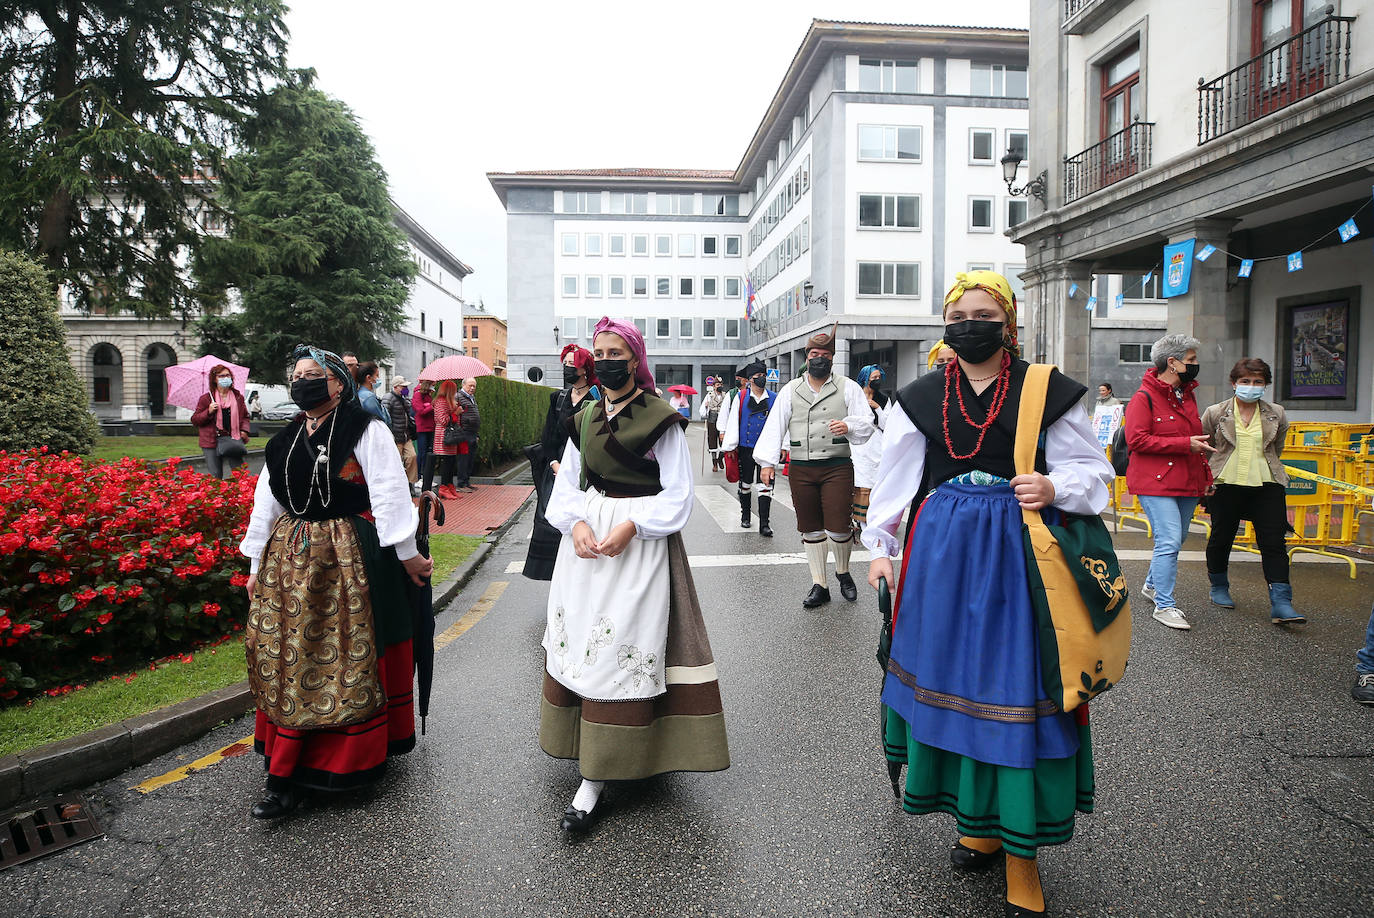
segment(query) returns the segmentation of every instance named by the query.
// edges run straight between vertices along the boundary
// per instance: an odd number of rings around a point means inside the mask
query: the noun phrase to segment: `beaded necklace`
[[[297,517],[301,517],[309,507],[312,499],[318,499],[320,508],[328,508],[332,500],[332,480],[329,474],[328,464],[338,415],[337,409],[331,417],[325,445],[317,446],[318,454],[311,468],[309,486],[305,505],[298,509],[291,494],[290,481],[291,460],[298,442],[306,440],[306,448],[310,449],[305,429],[307,424],[302,421],[297,437],[293,438],[287,454],[284,466],[284,488],[286,493],[288,509]]]
[[[950,457],[957,460],[972,459],[980,450],[987,431],[997,419],[1004,404],[1010,387],[1010,374],[1011,358],[1009,352],[1004,352],[994,388],[993,400],[984,423],[973,422],[966,409],[961,389],[958,384],[959,362],[953,359],[946,367],[942,411],[942,421],[944,441]],[[950,393],[951,387],[955,390],[960,413],[964,421],[979,432],[975,445],[969,453],[962,455],[956,452],[950,433],[949,421]]]

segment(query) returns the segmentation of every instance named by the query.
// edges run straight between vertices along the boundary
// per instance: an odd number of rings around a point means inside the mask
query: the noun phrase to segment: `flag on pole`
[[[752,318],[756,293],[755,289],[750,278],[746,277],[746,284],[745,288],[746,294],[746,305],[745,314],[746,318]]]

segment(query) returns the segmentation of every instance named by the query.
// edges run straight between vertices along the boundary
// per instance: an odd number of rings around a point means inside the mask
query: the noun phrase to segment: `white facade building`
[[[513,377],[558,383],[557,354],[569,339],[589,345],[591,328],[602,315],[632,318],[645,332],[658,385],[686,383],[702,389],[706,375],[718,375],[757,357],[789,376],[800,368],[805,338],[834,322],[840,323],[839,369],[844,373],[876,361],[902,382],[925,371],[925,349],[939,336],[941,297],[957,272],[980,266],[1014,273],[1024,264],[1023,251],[1004,235],[1010,224],[1024,217],[1024,201],[1009,195],[998,164],[1009,143],[1026,148],[1028,124],[1026,89],[1028,35],[1022,30],[862,24],[814,21],[736,169],[724,171],[617,169],[490,173],[488,177],[508,213],[510,351]],[[755,293],[750,319],[744,309],[750,285]]]

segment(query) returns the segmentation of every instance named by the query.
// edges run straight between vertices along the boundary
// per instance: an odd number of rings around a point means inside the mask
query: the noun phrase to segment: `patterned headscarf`
[[[929,351],[927,361],[928,369],[934,369],[940,351],[949,347],[947,343],[942,339],[936,341]]]
[[[943,311],[960,298],[967,290],[980,289],[990,294],[1007,313],[1007,333],[1010,350],[1015,354],[1019,349],[1017,341],[1017,306],[1015,296],[1006,277],[996,272],[985,269],[957,273],[954,283],[944,298]]]
[[[656,391],[655,381],[647,365],[646,350],[643,338],[636,326],[625,321],[604,317],[594,326],[593,343],[597,335],[608,332],[618,335],[626,342],[638,364],[635,376],[636,385],[652,393]]]
[[[348,402],[356,397],[356,382],[341,357],[331,351],[308,344],[299,344],[293,351],[291,357],[292,364],[302,359],[311,359],[341,382],[344,386],[340,402]]]
[[[869,383],[872,373],[876,370],[880,375],[880,380],[885,380],[885,373],[880,366],[875,364],[862,367],[856,380],[861,387],[867,387]]]

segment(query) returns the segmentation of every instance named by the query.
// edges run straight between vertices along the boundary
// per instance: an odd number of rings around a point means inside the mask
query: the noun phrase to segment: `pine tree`
[[[264,99],[255,117],[244,127],[248,151],[226,163],[222,188],[224,204],[233,215],[228,237],[207,239],[196,256],[195,271],[207,287],[238,287],[244,312],[234,317],[242,344],[235,356],[265,382],[282,382],[289,352],[302,341],[379,358],[389,354],[380,337],[401,327],[410,284],[416,273],[403,233],[395,224],[385,176],[370,141],[347,106],[300,80],[276,89]],[[218,325],[213,331],[221,341],[234,340],[231,331]]]
[[[99,427],[87,409],[88,395],[71,364],[52,280],[41,266],[22,255],[0,249],[0,353],[22,357],[22,363],[10,361],[10,371],[0,376],[0,450],[15,451],[45,446],[54,451],[91,452]]]

